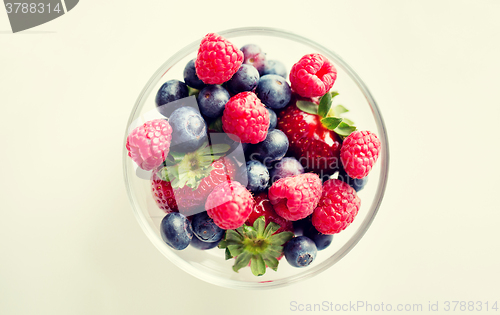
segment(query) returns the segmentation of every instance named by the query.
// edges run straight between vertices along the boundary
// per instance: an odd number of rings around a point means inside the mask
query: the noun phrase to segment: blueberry
[[[275,112],[271,109],[267,107],[265,108],[268,110],[270,119],[270,124],[268,130],[269,131],[275,129],[277,124],[277,116]]]
[[[264,65],[258,73],[262,76],[269,74],[273,74],[281,76],[284,78],[287,78],[287,72],[286,68],[282,62],[275,60],[266,60],[264,64]]]
[[[264,67],[265,59],[265,53],[263,52],[262,51],[260,47],[254,44],[248,44],[239,49],[243,52],[244,56],[243,64],[246,64],[254,66],[259,72]]]
[[[274,129],[269,131],[264,141],[261,142],[252,146],[252,153],[249,154],[250,159],[253,160],[257,159],[257,160],[261,161],[264,165],[269,166],[274,162],[282,159],[286,153],[289,146],[289,142],[287,137],[280,129]]]
[[[270,171],[271,183],[273,183],[279,179],[293,176],[305,173],[304,172],[304,168],[298,160],[293,157],[284,157],[283,159],[274,164]]]
[[[255,67],[251,65],[246,64],[242,64],[238,70],[226,84],[228,91],[235,95],[241,92],[248,91],[253,91],[257,86],[260,77],[259,73]]]
[[[255,194],[262,192],[266,189],[269,182],[269,173],[267,167],[260,162],[255,160],[251,161],[248,161],[246,164],[247,177],[248,183],[246,187],[248,190]]]
[[[184,215],[177,212],[173,212],[166,215],[162,220],[160,226],[160,230],[162,239],[171,247],[177,250],[181,250],[186,248],[190,243],[193,237],[193,233],[191,225],[189,221]]]
[[[214,222],[208,215],[206,211],[193,215],[192,222],[192,228],[195,235],[201,241],[210,243],[215,242],[219,242],[222,238],[224,234],[225,230],[217,226]]]
[[[344,169],[341,169],[338,174],[337,179],[338,179],[348,184],[355,189],[356,193],[357,192],[363,189],[366,184],[368,178],[366,177],[365,177],[361,179],[355,179],[348,176]]]
[[[289,104],[291,97],[291,89],[285,78],[278,75],[269,74],[261,77],[255,92],[261,101],[267,106],[273,109],[279,109],[283,108]]]
[[[203,89],[206,85],[202,80],[200,80],[196,73],[195,64],[195,60],[197,59],[191,59],[187,64],[184,70],[184,80],[187,85],[191,87],[199,90]]]
[[[191,107],[181,107],[173,112],[169,118],[169,122],[172,128],[172,135],[171,150],[179,152],[192,152],[198,148],[206,141],[207,135],[207,128],[204,120],[200,113]]]
[[[222,115],[225,105],[230,98],[228,91],[220,85],[209,85],[201,90],[198,96],[198,103],[201,113],[205,116],[212,118],[216,118]]]
[[[312,240],[305,236],[299,236],[293,238],[285,244],[284,249],[284,255],[289,264],[294,267],[305,267],[311,264],[315,258],[317,254],[317,248],[315,244]]]
[[[155,100],[156,106],[159,112],[166,117],[169,117],[172,112],[177,108],[174,106],[164,106],[169,103],[189,96],[189,91],[187,86],[185,83],[178,80],[169,80],[162,85],[158,91]]]
[[[211,242],[204,242],[198,239],[198,237],[194,236],[193,237],[190,244],[193,247],[200,250],[207,250],[216,247],[220,242],[221,241]]]
[[[304,229],[303,234],[305,236],[309,238],[314,242],[316,246],[318,251],[320,251],[328,247],[331,243],[333,239],[333,235],[329,235],[323,234],[319,232],[311,225],[308,226],[308,227]]]
[[[312,215],[309,216],[303,219],[291,222],[293,223],[293,227],[294,233],[296,236],[304,235],[304,230],[310,228],[308,227],[312,226],[311,219],[312,221]]]

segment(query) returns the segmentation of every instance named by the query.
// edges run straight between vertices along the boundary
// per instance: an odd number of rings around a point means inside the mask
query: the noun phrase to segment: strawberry
[[[153,196],[158,206],[167,212],[178,211],[188,216],[204,211],[204,205],[208,196],[216,186],[231,179],[233,179],[236,173],[236,164],[229,158],[216,155],[230,146],[220,144],[211,146],[206,145],[194,152],[185,154],[173,153],[175,157],[166,161],[167,166],[165,166],[153,174],[152,183]],[[163,196],[172,196],[173,193],[174,198],[166,198]]]
[[[341,113],[348,111],[340,105],[332,109],[332,98],[338,93],[334,92],[328,92],[318,100],[317,98],[305,98],[294,94],[289,106],[279,113],[277,128],[283,131],[288,138],[289,142],[289,154],[293,155],[304,167],[308,171],[318,173],[321,177],[335,173],[341,167],[340,154],[342,141],[342,137],[346,136],[356,128],[351,126],[352,122],[343,119],[339,117],[332,117],[336,112]]]
[[[261,216],[264,216],[266,225],[273,221],[281,227],[274,233],[277,234],[286,231],[294,232],[293,225],[292,221],[287,220],[278,215],[275,211],[272,205],[266,192],[262,192],[254,197],[255,201],[255,206],[249,217],[245,223],[250,226],[254,224],[255,220]]]

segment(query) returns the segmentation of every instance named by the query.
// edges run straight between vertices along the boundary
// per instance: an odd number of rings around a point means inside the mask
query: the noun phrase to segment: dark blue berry
[[[309,238],[314,242],[316,246],[318,251],[320,251],[326,248],[331,244],[333,239],[333,235],[329,235],[323,234],[317,231],[314,227],[314,226],[311,225],[304,229],[303,234],[305,236]]]
[[[284,255],[289,264],[294,267],[305,267],[311,264],[315,258],[317,254],[317,248],[315,244],[312,240],[305,236],[299,236],[293,238],[285,244],[284,249]]]
[[[211,242],[205,242],[200,240],[194,235],[191,241],[190,245],[195,248],[201,250],[207,250],[216,247],[220,242],[221,241]]]
[[[255,194],[262,192],[267,188],[269,181],[269,173],[267,167],[260,162],[255,160],[247,161],[246,165],[247,177],[248,183],[246,187],[248,190]]]
[[[222,238],[224,234],[225,230],[217,226],[214,222],[208,215],[206,211],[204,211],[193,216],[191,224],[192,224],[192,228],[195,235],[198,239],[204,242],[219,242]]]
[[[274,162],[282,159],[286,153],[289,146],[289,142],[287,137],[280,129],[274,129],[269,131],[264,141],[261,142],[252,146],[252,152],[249,156],[251,160],[257,160],[261,161],[264,165],[269,166]]]
[[[200,110],[203,115],[212,118],[216,118],[222,115],[225,105],[230,98],[228,91],[220,85],[209,85],[202,89],[199,94],[197,99]]]
[[[268,131],[275,129],[277,124],[277,116],[275,112],[271,109],[267,107],[265,108],[268,110],[270,119],[270,123],[269,126]]]
[[[293,157],[285,157],[274,164],[270,171],[271,183],[273,183],[279,179],[293,176],[305,173],[304,172],[304,168],[298,160]]]
[[[155,100],[156,106],[158,110],[163,116],[168,117],[174,110],[178,108],[177,106],[173,106],[165,105],[177,100],[185,98],[189,96],[189,91],[187,86],[185,83],[178,80],[169,80],[162,85],[158,91]]]
[[[263,67],[262,68],[259,72],[261,77],[262,76],[269,74],[273,74],[281,76],[284,78],[287,78],[287,72],[286,68],[282,62],[275,60],[266,60]]]
[[[309,228],[312,224],[311,219],[312,219],[312,215],[309,216],[303,219],[291,222],[293,223],[294,234],[297,236],[303,235],[304,234],[304,230]]]
[[[254,44],[248,44],[239,49],[243,52],[244,56],[243,64],[247,64],[253,66],[260,72],[263,67],[264,67],[265,59],[266,57],[264,52],[262,52],[261,48],[258,46]]]
[[[232,77],[229,81],[227,81],[225,85],[229,92],[235,95],[241,92],[248,91],[252,91],[256,88],[259,81],[260,76],[257,70],[254,66],[246,64],[242,64],[238,70]]]
[[[285,78],[278,75],[269,74],[261,77],[258,85],[255,91],[256,94],[262,102],[267,106],[273,109],[279,109],[283,108],[289,104],[291,97],[291,89]]]
[[[177,250],[181,250],[186,248],[190,243],[193,237],[193,233],[191,225],[189,221],[184,215],[177,212],[173,212],[166,215],[162,220],[160,226],[160,231],[162,239],[171,247]]]
[[[200,80],[196,73],[195,64],[195,60],[197,59],[191,59],[187,64],[184,70],[184,80],[187,85],[191,87],[199,90],[203,89],[206,85],[202,80]]]
[[[182,107],[174,111],[169,118],[169,122],[172,128],[172,135],[171,150],[179,152],[192,152],[201,146],[207,140],[207,128],[204,120],[200,113],[191,107]]]
[[[356,193],[357,192],[363,189],[367,182],[368,178],[366,177],[359,179],[352,178],[348,176],[344,169],[341,169],[338,174],[337,179],[338,179],[346,183],[355,189]]]

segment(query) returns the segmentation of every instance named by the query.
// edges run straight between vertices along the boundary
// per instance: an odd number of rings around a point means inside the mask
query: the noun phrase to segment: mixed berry
[[[367,177],[377,160],[381,150],[381,142],[373,132],[357,130],[352,121],[341,116],[348,110],[341,105],[333,106],[333,99],[338,93],[331,90],[338,75],[334,64],[321,54],[314,53],[299,57],[288,73],[284,64],[277,60],[268,60],[264,51],[254,43],[239,48],[223,37],[211,32],[202,39],[196,58],[188,62],[184,70],[184,81],[170,80],[163,84],[156,94],[156,108],[165,118],[151,120],[136,128],[128,135],[126,145],[130,157],[142,170],[151,171],[151,191],[156,204],[166,214],[160,225],[160,235],[172,249],[181,250],[190,246],[199,250],[224,249],[226,259],[234,259],[233,271],[249,266],[254,275],[263,275],[268,267],[276,271],[282,256],[292,267],[306,267],[313,263],[318,253],[332,243],[334,235],[344,230],[353,222],[360,209],[361,201],[357,193],[365,186]],[[184,100],[194,98],[195,107]],[[241,157],[235,154],[239,146]]]

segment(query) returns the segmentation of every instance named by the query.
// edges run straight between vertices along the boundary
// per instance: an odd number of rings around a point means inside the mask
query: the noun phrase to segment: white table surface
[[[497,204],[499,187],[500,51],[500,1],[287,1],[220,2],[212,5],[205,1],[84,1],[63,17],[22,33],[12,35],[5,11],[0,10],[0,104],[1,164],[0,189],[0,314],[277,314],[300,313],[299,305],[322,303],[347,304],[359,301],[374,304],[423,304],[423,314],[428,312],[429,304],[439,303],[439,313],[454,313],[444,311],[446,301],[479,301],[500,304],[499,271],[500,208]],[[158,252],[139,227],[128,201],[122,176],[122,140],[130,110],[144,84],[167,57],[208,32],[253,25],[282,28],[307,36],[336,51],[359,73],[378,102],[387,126],[391,151],[390,179],[380,212],[365,237],[345,258],[320,276],[285,288],[258,292],[232,290],[207,284],[185,273]]]

